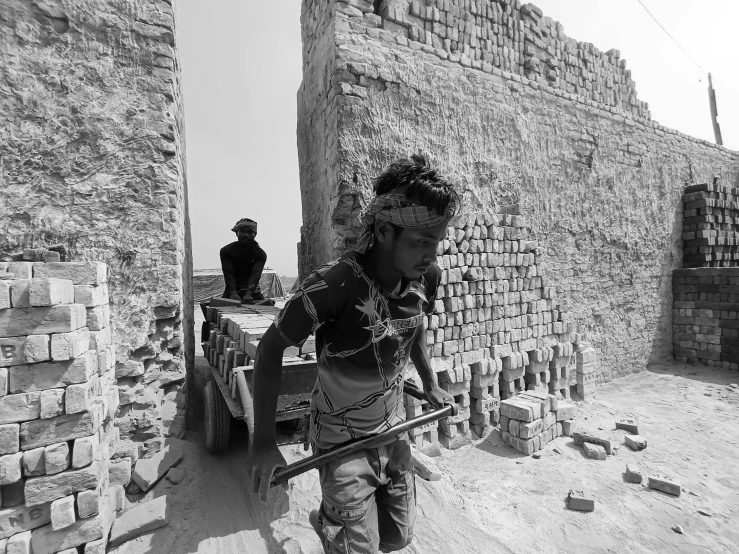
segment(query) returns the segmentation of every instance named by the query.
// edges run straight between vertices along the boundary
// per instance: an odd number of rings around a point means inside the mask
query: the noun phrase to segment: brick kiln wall
[[[123,401],[117,423],[122,436],[144,442],[172,430],[178,433],[183,429],[186,364],[193,357],[192,306],[188,301],[191,268],[185,175],[182,101],[171,1],[163,0],[82,0],[35,3],[18,0],[3,0],[0,21],[0,47],[4,62],[0,70],[0,141],[3,152],[0,168],[0,254],[10,254],[32,247],[64,243],[68,260],[98,260],[108,263],[111,319],[117,362],[115,373]]]
[[[598,382],[643,369],[649,360],[672,356],[672,270],[681,266],[681,196],[684,185],[721,178],[730,183],[737,179],[738,154],[650,122],[647,107],[636,99],[635,89],[617,51],[601,52],[589,44],[572,42],[560,26],[517,2],[476,1],[407,2],[400,0],[372,3],[360,0],[344,3],[303,0],[303,33],[316,28],[325,34],[311,37],[304,50],[304,81],[299,94],[299,148],[304,219],[301,274],[353,246],[359,231],[358,214],[371,195],[371,178],[396,157],[418,151],[429,153],[435,165],[463,188],[467,210],[495,213],[517,203],[544,253],[540,265],[546,280],[569,304],[578,329],[597,350]],[[442,11],[449,31],[449,13],[457,23],[456,39],[440,39]],[[427,5],[423,17],[416,4]]]

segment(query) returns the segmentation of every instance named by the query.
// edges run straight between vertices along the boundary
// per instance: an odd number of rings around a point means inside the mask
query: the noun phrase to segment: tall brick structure
[[[0,142],[3,146],[0,173],[0,257],[35,247],[62,244],[67,250],[66,260],[93,260],[107,262],[112,340],[116,347],[115,377],[122,397],[116,423],[122,437],[142,444],[170,433],[180,434],[184,428],[186,367],[192,365],[193,345],[191,292],[191,260],[184,157],[183,116],[172,1],[163,0],[123,0],[115,2],[88,0],[29,2],[22,0],[0,0],[0,106]]]
[[[394,158],[420,150],[430,155],[436,166],[463,188],[468,211],[498,213],[517,203],[543,253],[539,267],[547,282],[568,304],[579,333],[597,350],[596,381],[602,381],[643,369],[649,360],[672,355],[672,270],[681,267],[682,191],[685,184],[719,181],[734,184],[739,170],[738,153],[670,130],[651,120],[647,104],[637,98],[635,83],[617,50],[604,51],[566,36],[562,25],[544,16],[538,8],[512,0],[350,0],[346,2],[304,0],[302,12],[304,78],[298,97],[298,138],[303,204],[301,274],[353,246],[360,228],[357,217],[371,194],[371,178]]]

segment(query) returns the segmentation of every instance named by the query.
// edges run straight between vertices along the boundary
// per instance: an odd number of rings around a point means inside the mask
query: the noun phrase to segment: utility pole
[[[708,76],[708,80],[709,86],[708,85],[709,99],[711,117],[715,138],[716,144],[723,145],[720,127],[717,118],[717,105],[715,91],[713,88],[711,75],[709,72]]]

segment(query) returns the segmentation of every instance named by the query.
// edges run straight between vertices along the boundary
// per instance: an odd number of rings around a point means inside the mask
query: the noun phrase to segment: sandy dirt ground
[[[443,476],[440,481],[427,482],[417,478],[418,517],[413,544],[402,552],[409,554],[488,553],[739,553],[739,389],[737,372],[668,363],[598,387],[595,397],[581,404],[577,419],[579,427],[596,430],[621,445],[616,454],[603,461],[589,460],[569,437],[561,437],[548,444],[540,460],[524,456],[502,444],[498,431],[457,450],[444,452],[434,460]],[[112,550],[119,554],[176,553],[320,554],[321,547],[306,518],[321,499],[315,470],[292,481],[288,492],[273,490],[266,506],[247,490],[243,462],[247,448],[244,427],[235,426],[230,451],[211,457],[205,450],[197,419],[181,443],[186,453],[179,467],[188,474],[176,487],[163,479],[142,501],[165,494],[171,499],[170,525]],[[679,498],[623,481],[626,463],[637,463],[645,476],[659,472],[676,477],[684,488]],[[616,418],[636,417],[649,448],[635,453],[622,443],[625,432],[615,429]],[[584,489],[596,499],[595,512],[585,513],[568,510],[565,501],[569,489]],[[306,455],[298,445],[282,447],[288,462]],[[196,407],[190,412],[197,418],[203,412]],[[206,361],[199,356],[198,364],[202,372]],[[682,535],[671,529],[677,524],[683,529]]]

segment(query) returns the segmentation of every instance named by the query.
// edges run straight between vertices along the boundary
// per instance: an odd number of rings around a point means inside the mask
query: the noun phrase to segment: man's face
[[[239,242],[247,242],[245,243],[253,242],[257,234],[252,230],[248,228],[244,227],[237,228],[236,234]]]
[[[446,236],[448,220],[443,221],[432,227],[415,229],[405,228],[391,239],[391,258],[393,266],[407,279],[417,279],[428,270],[431,264],[436,261],[438,243]]]

